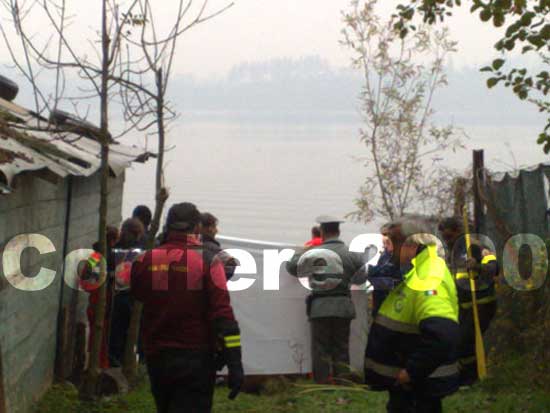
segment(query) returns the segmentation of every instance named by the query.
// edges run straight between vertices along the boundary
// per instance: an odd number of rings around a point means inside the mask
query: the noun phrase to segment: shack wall
[[[54,364],[56,355],[57,325],[62,279],[63,250],[69,185],[72,180],[71,212],[67,246],[67,252],[80,248],[89,248],[96,241],[99,215],[99,174],[88,177],[72,177],[53,183],[39,178],[35,175],[25,173],[16,177],[15,190],[12,194],[0,197],[0,247],[4,257],[5,245],[14,237],[21,234],[40,234],[51,240],[55,248],[55,252],[39,255],[36,249],[27,248],[21,257],[21,272],[30,277],[35,276],[41,268],[48,268],[56,271],[55,277],[49,286],[39,291],[21,291],[17,286],[22,287],[20,274],[10,274],[4,267],[4,262],[0,263],[0,335],[1,379],[3,384],[4,406],[0,405],[0,412],[21,413],[30,411],[34,402],[38,400],[52,383],[54,376]],[[109,223],[116,225],[120,224],[124,175],[111,179],[109,201]],[[72,301],[81,315],[87,301],[85,294],[74,295],[69,288],[64,287],[63,302],[66,307]],[[12,285],[9,280],[17,285]]]

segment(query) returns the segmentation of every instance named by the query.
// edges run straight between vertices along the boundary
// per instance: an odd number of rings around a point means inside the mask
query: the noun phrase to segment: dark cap
[[[201,216],[200,212],[194,204],[186,202],[183,203],[175,204],[170,209],[168,213],[166,224],[168,230],[185,231],[191,231],[200,222]]]
[[[201,214],[201,223],[203,227],[210,227],[214,225],[217,225],[218,221],[218,220],[213,214],[206,212]]]

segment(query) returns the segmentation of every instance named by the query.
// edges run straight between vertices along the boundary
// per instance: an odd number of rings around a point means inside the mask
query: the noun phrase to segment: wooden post
[[[81,384],[84,373],[86,366],[86,358],[87,352],[86,348],[87,342],[87,338],[86,323],[78,323],[76,327],[76,332],[75,343],[74,347],[72,369],[72,373],[70,377],[70,381],[77,386]]]
[[[466,195],[466,187],[468,186],[468,182],[466,178],[462,177],[457,177],[454,181],[454,185],[453,189],[454,195],[454,216],[459,218],[462,214],[463,209],[466,203],[467,196]]]
[[[474,229],[478,234],[481,230],[482,221],[484,213],[483,210],[483,204],[481,199],[481,195],[479,189],[482,188],[484,181],[484,150],[473,150],[473,184],[474,206]]]

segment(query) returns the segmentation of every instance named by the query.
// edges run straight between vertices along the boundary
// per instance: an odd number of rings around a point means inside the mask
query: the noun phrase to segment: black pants
[[[400,389],[389,391],[389,400],[387,406],[387,413],[442,413],[442,400],[438,398],[423,397],[419,396],[412,391],[408,391]]]
[[[109,359],[112,367],[121,367],[125,349],[126,339],[132,312],[132,300],[129,291],[120,291],[115,294],[112,314],[110,335],[109,342]]]
[[[158,413],[211,413],[215,380],[215,369],[212,355],[207,353],[175,349],[165,351],[153,357],[147,357],[147,367],[151,386],[151,390],[154,397]]]
[[[461,385],[472,385],[478,378],[476,353],[475,344],[475,332],[473,310],[461,308],[459,313],[460,333],[460,341],[458,349],[458,355],[460,370],[460,379]],[[490,324],[496,313],[497,307],[495,302],[484,304],[478,306],[480,326],[482,334],[486,332],[490,326]]]
[[[331,317],[311,319],[312,349],[312,355],[313,375],[316,383],[328,383],[331,372],[334,378],[343,377],[350,372],[349,351],[349,341],[351,320],[342,318]]]

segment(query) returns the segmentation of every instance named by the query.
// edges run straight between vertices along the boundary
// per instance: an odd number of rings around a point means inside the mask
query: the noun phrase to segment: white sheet
[[[284,263],[280,266],[279,279],[280,291],[265,291],[263,287],[263,267],[264,249],[281,250],[288,248],[298,251],[301,247],[267,242],[226,237],[220,237],[223,249],[239,249],[247,251],[254,257],[257,267],[256,274],[235,275],[233,281],[243,277],[257,280],[250,288],[242,291],[231,291],[232,304],[240,325],[243,351],[243,364],[247,375],[305,374],[311,372],[310,341],[310,328],[305,312],[305,300],[309,292],[297,279],[286,272]],[[363,290],[352,290],[352,298],[356,308],[357,318],[352,322],[350,340],[350,362],[353,369],[362,371],[368,330],[367,292]]]

